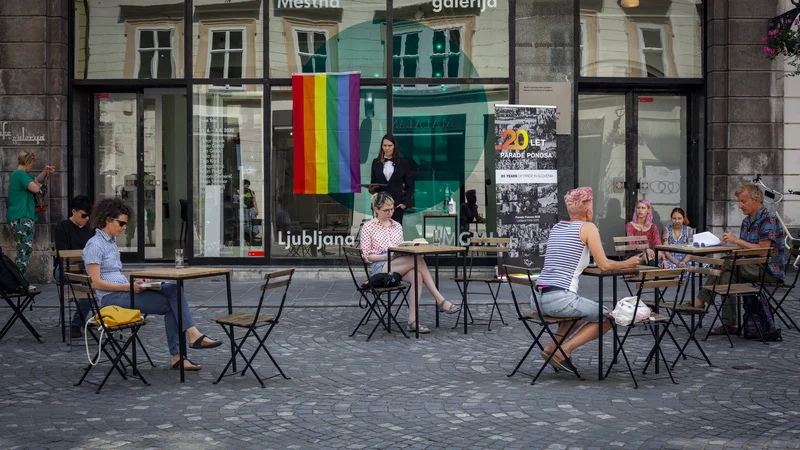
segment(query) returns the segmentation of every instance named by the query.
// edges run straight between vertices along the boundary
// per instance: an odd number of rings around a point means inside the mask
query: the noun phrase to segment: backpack
[[[761,339],[761,335],[768,341],[782,341],[781,330],[775,327],[773,317],[768,304],[768,298],[766,292],[762,291],[759,296],[751,295],[743,297],[743,302],[745,315],[749,317],[743,327],[743,337],[746,339]],[[762,332],[760,336],[759,330]]]
[[[21,273],[15,263],[0,249],[0,290],[7,294],[18,293],[27,294],[29,290],[29,283]]]
[[[362,289],[386,288],[391,287],[399,286],[401,281],[401,277],[399,273],[395,272],[389,272],[387,273],[382,273],[374,274],[367,280],[362,283]]]

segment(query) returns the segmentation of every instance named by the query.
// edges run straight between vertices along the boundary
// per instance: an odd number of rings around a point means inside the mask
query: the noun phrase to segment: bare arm
[[[608,259],[603,249],[601,239],[597,228],[593,223],[587,222],[581,227],[580,234],[581,240],[586,243],[598,267],[602,270],[611,270],[636,267],[641,261],[639,256],[634,256],[623,261],[615,261]]]
[[[109,282],[101,279],[100,274],[100,264],[88,264],[86,266],[88,274],[91,279],[92,284],[95,289],[103,291],[122,292],[128,292],[131,287],[127,284],[122,284]],[[141,286],[141,284],[144,280],[137,280],[134,287],[134,292],[139,293],[146,289]]]
[[[30,181],[27,186],[27,190],[37,195],[40,191],[40,185],[35,181]]]

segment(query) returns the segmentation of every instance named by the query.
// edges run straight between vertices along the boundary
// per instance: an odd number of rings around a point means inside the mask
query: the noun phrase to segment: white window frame
[[[328,44],[329,34],[327,29],[321,29],[301,27],[297,27],[291,26],[293,41],[297,67],[298,71],[302,73],[302,62],[301,53],[299,49],[299,33],[311,33],[313,37],[313,33],[320,33],[324,35],[325,39],[326,52],[325,57],[325,70],[321,72],[317,71],[312,73],[322,73],[331,71],[331,49]],[[307,54],[303,52],[303,55],[307,55],[313,58],[315,54],[311,53]],[[313,39],[312,40],[312,46],[313,44]]]
[[[247,58],[247,31],[246,27],[218,27],[218,28],[208,28],[208,55],[205,74],[208,79],[210,76],[210,67],[213,53],[225,53],[223,72],[223,78],[228,78],[230,48],[230,32],[242,32],[242,46],[241,50],[242,56],[242,78],[246,78]],[[212,50],[213,45],[212,41],[214,32],[226,32],[226,41],[224,49]],[[238,49],[233,49],[234,52],[238,52]]]
[[[658,31],[661,44],[660,50],[662,58],[662,62],[664,70],[664,78],[669,77],[669,69],[666,55],[667,51],[666,34],[663,26],[654,24],[637,24],[636,26],[639,43],[638,41],[640,64],[641,77],[647,77],[649,72],[648,72],[645,54],[645,50],[654,50],[657,48],[646,48],[644,45],[644,40],[643,31],[646,30],[650,31],[651,30]]]
[[[133,75],[137,80],[140,71],[141,57],[140,39],[142,31],[150,31],[154,32],[154,43],[158,45],[157,31],[170,30],[170,47],[168,47],[170,51],[171,68],[170,79],[175,77],[176,62],[175,53],[176,52],[175,41],[176,28],[173,26],[142,26],[136,28],[135,35],[135,63]],[[167,49],[167,47],[154,47],[152,50],[156,53],[151,61],[151,79],[157,79],[157,77],[158,69],[154,65],[158,63],[157,51]]]
[[[463,45],[464,43],[466,28],[466,24],[461,23],[403,30],[394,33],[394,36],[403,36],[401,39],[401,54],[397,56],[393,55],[393,59],[398,58],[403,59],[411,56],[403,54],[405,47],[405,36],[412,34],[419,34],[419,45],[417,57],[417,68],[415,77],[420,78],[433,78],[432,57],[435,55],[433,51],[433,36],[436,31],[441,31],[458,30],[460,34],[459,52],[456,54],[452,54],[448,51],[445,52],[449,58],[457,55],[459,62],[458,74],[454,75],[442,76],[441,80],[463,77],[465,56]],[[402,90],[412,90],[429,89],[434,86],[438,88],[439,85],[420,85],[398,84],[397,87]],[[446,42],[449,48],[449,33],[446,33]],[[442,67],[447,71],[447,63]],[[404,77],[397,77],[398,82]],[[403,68],[401,64],[401,75],[403,72]]]
[[[580,19],[580,42],[579,46],[580,54],[581,65],[579,75],[582,76],[587,76],[588,72],[588,46],[587,25],[587,21],[584,19]]]

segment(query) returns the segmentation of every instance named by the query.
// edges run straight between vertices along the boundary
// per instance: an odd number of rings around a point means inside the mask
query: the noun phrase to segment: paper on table
[[[693,245],[698,246],[704,247],[717,246],[721,245],[721,240],[717,236],[710,232],[704,232],[693,235]]]

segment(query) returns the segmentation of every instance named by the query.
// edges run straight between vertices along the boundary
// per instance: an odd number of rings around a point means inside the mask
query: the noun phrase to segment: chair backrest
[[[188,204],[187,200],[183,199],[179,199],[180,209],[180,217],[183,221],[187,221],[188,219]]]
[[[512,299],[520,319],[524,316],[523,312],[519,305],[513,286],[514,284],[518,285],[525,286],[530,290],[530,294],[534,300],[534,304],[537,312],[541,311],[537,296],[535,292],[536,284],[535,277],[540,269],[536,268],[528,268],[510,265],[504,265],[503,268],[512,295]]]
[[[649,245],[647,236],[624,236],[620,237],[612,237],[616,252],[623,252],[642,251],[648,249]]]
[[[744,266],[758,266],[762,268],[760,271],[760,278],[758,281],[759,290],[763,289],[764,282],[767,271],[766,266],[769,260],[769,256],[773,253],[774,250],[771,246],[766,248],[744,249],[733,251],[733,260],[732,264],[735,270],[739,271]],[[731,277],[730,283],[733,283],[733,277]]]
[[[263,306],[264,301],[266,297],[266,292],[274,289],[283,288],[283,292],[278,310],[273,319],[273,324],[278,322],[284,307],[288,290],[295,272],[295,268],[281,270],[267,273],[263,276],[265,281],[261,284],[261,294],[259,302],[254,318],[253,327],[256,325]]]
[[[91,282],[91,279],[88,275],[66,272],[63,274],[68,286],[74,297],[79,299],[79,297],[89,300],[91,314],[88,317],[100,317],[99,325],[105,329],[106,327],[100,314],[100,306],[96,296],[96,292]],[[80,296],[75,293],[82,293]]]
[[[474,256],[479,253],[486,253],[495,254],[502,259],[501,265],[504,265],[506,255],[510,249],[511,243],[511,239],[507,237],[489,238],[481,238],[470,238],[470,246],[468,247],[469,263],[469,276],[472,276],[473,260]]]
[[[641,301],[643,290],[654,289],[655,300],[658,304],[662,295],[662,291],[672,287],[676,287],[675,294],[674,305],[677,305],[681,289],[680,288],[684,283],[684,275],[687,269],[681,268],[676,269],[661,269],[645,270],[641,272],[638,277],[636,298]],[[639,302],[637,301],[634,310],[633,317],[635,317],[638,309]]]
[[[800,257],[800,240],[793,240],[790,249],[789,247],[790,261],[793,257],[795,259]],[[795,270],[795,275],[793,281],[788,286],[792,288],[797,284],[798,278],[800,275],[800,270]],[[788,267],[789,262],[787,262]]]
[[[360,289],[361,285],[357,277],[356,272],[363,270],[365,279],[369,278],[368,262],[364,258],[360,249],[355,247],[344,246],[342,247],[348,266],[348,268],[356,289]],[[361,270],[357,268],[361,266]]]

